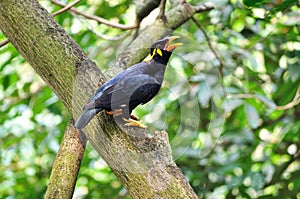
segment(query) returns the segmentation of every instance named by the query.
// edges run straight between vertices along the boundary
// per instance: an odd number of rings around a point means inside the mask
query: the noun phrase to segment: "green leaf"
[[[207,107],[209,105],[209,101],[211,97],[211,94],[209,89],[207,85],[208,84],[202,83],[201,82],[199,86],[198,99],[202,107]]]
[[[300,20],[300,14],[299,10],[297,11],[291,12],[287,14],[287,18],[283,20],[283,24],[289,26],[291,26],[299,24]]]
[[[266,2],[270,2],[267,0],[243,0],[243,3],[248,7],[260,7],[260,5]]]
[[[298,0],[285,0],[283,1],[281,2],[283,3],[276,4],[274,7],[270,12],[268,17],[271,17],[276,14],[276,13],[281,12],[287,9],[293,5],[299,2]]]
[[[299,77],[300,73],[299,68],[299,64],[297,63],[298,64],[293,64],[288,66],[288,71],[290,72],[290,76],[292,81],[293,82],[295,83]]]
[[[246,114],[249,125],[254,129],[255,129],[260,126],[262,122],[261,121],[260,117],[255,107],[247,103],[245,106],[245,114]]]
[[[3,87],[5,91],[9,86],[10,84],[10,76],[5,76],[3,79]]]

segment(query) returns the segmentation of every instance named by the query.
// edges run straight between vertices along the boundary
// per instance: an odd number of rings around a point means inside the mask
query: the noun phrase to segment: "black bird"
[[[126,123],[125,126],[138,126],[144,128],[146,128],[135,116],[131,115],[132,110],[136,108],[138,105],[148,103],[158,92],[162,84],[165,70],[170,57],[174,49],[178,46],[182,45],[182,43],[176,43],[170,46],[170,42],[178,38],[178,36],[170,36],[172,37],[167,37],[156,42],[151,46],[150,54],[144,61],[133,66],[121,72],[101,86],[96,92],[88,104],[84,108],[83,112],[75,124],[76,129],[83,129],[93,117],[102,110],[106,110],[109,114],[122,114],[123,119]]]

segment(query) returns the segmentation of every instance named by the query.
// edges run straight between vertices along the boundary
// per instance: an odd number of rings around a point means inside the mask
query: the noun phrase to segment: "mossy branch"
[[[60,99],[73,117],[77,118],[81,111],[83,106],[98,87],[106,81],[105,77],[93,62],[87,57],[76,43],[40,4],[35,0],[11,1],[0,0],[0,27],[5,35],[33,68],[52,89]],[[137,128],[125,128],[110,116],[103,113],[91,121],[84,131],[88,139],[120,180],[133,198],[198,198],[173,160],[171,150],[166,132],[157,132],[152,135],[148,134],[145,130]],[[189,19],[189,17],[201,10],[184,2],[166,13],[168,24],[157,21],[150,27],[146,29],[118,59],[116,65],[111,70],[111,74],[115,74],[119,70],[139,61],[144,57],[145,52],[137,54],[131,50],[133,45],[147,41],[151,42],[165,35],[168,31],[158,31],[154,34],[150,34],[152,28],[167,28],[173,30]],[[56,165],[60,165],[61,161],[58,159]],[[65,164],[73,164],[71,160]],[[52,197],[51,191],[47,196]],[[57,190],[61,184],[57,183]],[[59,199],[64,196],[55,196]]]

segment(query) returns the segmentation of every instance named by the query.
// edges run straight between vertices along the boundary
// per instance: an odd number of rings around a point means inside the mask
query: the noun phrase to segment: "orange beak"
[[[180,37],[178,36],[172,36],[167,39],[169,39],[167,43],[165,45],[164,50],[171,52],[177,47],[183,45],[183,43],[175,43],[171,45],[170,46],[170,42]]]

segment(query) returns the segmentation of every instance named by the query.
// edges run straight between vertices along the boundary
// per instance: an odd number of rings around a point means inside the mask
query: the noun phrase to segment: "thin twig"
[[[90,24],[87,23],[77,16],[75,14],[71,13],[72,15],[80,21],[85,28],[93,33],[97,36],[103,39],[111,41],[117,41],[123,39],[127,37],[131,34],[132,30],[127,31],[124,35],[124,33],[117,36],[108,36],[104,34],[97,32],[91,27],[90,28]]]
[[[52,14],[53,17],[62,13],[70,9],[76,5],[76,4],[80,2],[80,0],[78,0],[74,1],[75,2],[68,4],[70,5],[67,5],[63,8]]]
[[[268,107],[275,110],[286,110],[291,108],[299,104],[300,100],[299,98],[300,96],[300,87],[299,87],[292,101],[286,104],[287,105],[279,106],[274,103],[274,102],[267,99],[259,95],[253,94],[230,94],[226,96],[229,98],[248,99],[256,99],[264,104]]]
[[[0,48],[4,46],[9,43],[11,42],[7,39],[8,40],[1,41],[0,44]]]
[[[133,29],[137,28],[137,24],[133,25],[127,25],[115,23],[111,23],[111,22],[103,18],[97,16],[91,15],[89,15],[83,12],[79,11],[74,8],[70,8],[69,11],[74,13],[78,15],[80,15],[88,19],[97,21],[98,22],[102,24],[104,24],[111,27],[116,28],[123,30],[126,30]],[[62,3],[55,0],[51,0],[51,2],[55,4],[60,6],[65,7],[66,5]]]
[[[113,41],[117,41],[125,38],[129,36],[127,35],[130,35],[132,30],[130,32],[126,32],[124,35],[124,33],[117,36],[108,36],[104,34],[97,32],[94,30],[92,29],[94,28],[87,27],[86,28],[97,36],[105,40]]]
[[[194,18],[194,16],[191,17],[191,18],[193,21],[201,31],[203,34],[206,40],[211,51],[219,62],[219,66],[218,69],[221,76],[222,81],[222,85],[223,91],[226,97],[227,94],[225,88],[223,78],[224,80],[224,75],[223,71],[224,63],[220,56],[218,54],[213,47],[210,39],[206,32],[199,22]]]

